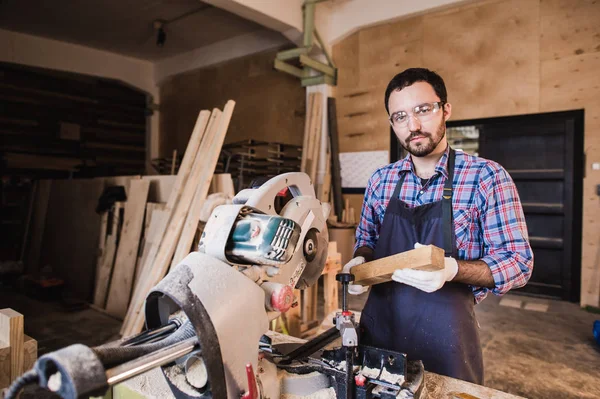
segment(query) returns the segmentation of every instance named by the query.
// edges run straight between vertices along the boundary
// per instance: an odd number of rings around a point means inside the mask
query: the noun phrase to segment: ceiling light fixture
[[[156,43],[157,47],[163,47],[165,43],[166,39],[166,33],[164,29],[165,21],[161,20],[155,20],[153,26],[154,24],[154,28],[156,31]]]

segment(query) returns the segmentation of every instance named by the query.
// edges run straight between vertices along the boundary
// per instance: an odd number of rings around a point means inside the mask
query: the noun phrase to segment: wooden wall
[[[277,51],[269,51],[233,60],[220,64],[177,75],[168,79],[160,85],[160,157],[169,157],[174,149],[183,154],[200,109],[222,108],[228,99],[232,99],[237,102],[225,141],[226,144],[247,139],[298,145],[302,145],[305,110],[305,92],[298,79],[273,69],[273,62]]]
[[[360,30],[333,46],[333,57],[339,68],[339,85],[335,91],[338,103],[338,121],[341,151],[389,150],[389,126],[383,102],[386,85],[395,74],[408,67],[423,66],[437,71],[446,81],[449,101],[453,106],[453,119],[468,119],[576,109],[585,109],[585,126],[586,176],[584,180],[584,203],[581,305],[600,306],[600,201],[596,193],[596,185],[600,183],[600,171],[592,170],[592,163],[600,161],[600,31],[600,2],[592,0],[496,0],[476,2]]]

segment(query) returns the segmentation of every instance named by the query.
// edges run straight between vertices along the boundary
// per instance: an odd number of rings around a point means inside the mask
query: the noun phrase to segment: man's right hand
[[[357,256],[349,261],[343,268],[342,273],[351,273],[351,268],[355,266],[365,263],[365,258],[362,256]],[[366,287],[359,285],[350,284],[348,287],[348,293],[352,295],[359,295],[364,293],[368,291],[368,287]]]

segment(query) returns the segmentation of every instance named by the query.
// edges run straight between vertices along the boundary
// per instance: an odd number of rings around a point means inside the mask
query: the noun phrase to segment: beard
[[[403,148],[412,155],[418,157],[424,157],[432,153],[441,141],[445,135],[446,130],[445,123],[441,122],[434,134],[420,130],[416,131],[412,131],[405,141],[399,140],[400,143]],[[417,142],[411,142],[416,137],[423,137],[424,140]]]

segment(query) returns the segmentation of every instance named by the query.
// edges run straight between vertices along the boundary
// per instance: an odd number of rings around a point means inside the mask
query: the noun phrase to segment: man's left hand
[[[428,293],[434,292],[442,288],[446,281],[450,281],[455,277],[458,271],[458,263],[453,257],[444,257],[444,268],[437,271],[428,271],[409,269],[399,269],[394,272],[392,276],[392,280],[409,285]],[[423,246],[416,242],[415,249]]]

